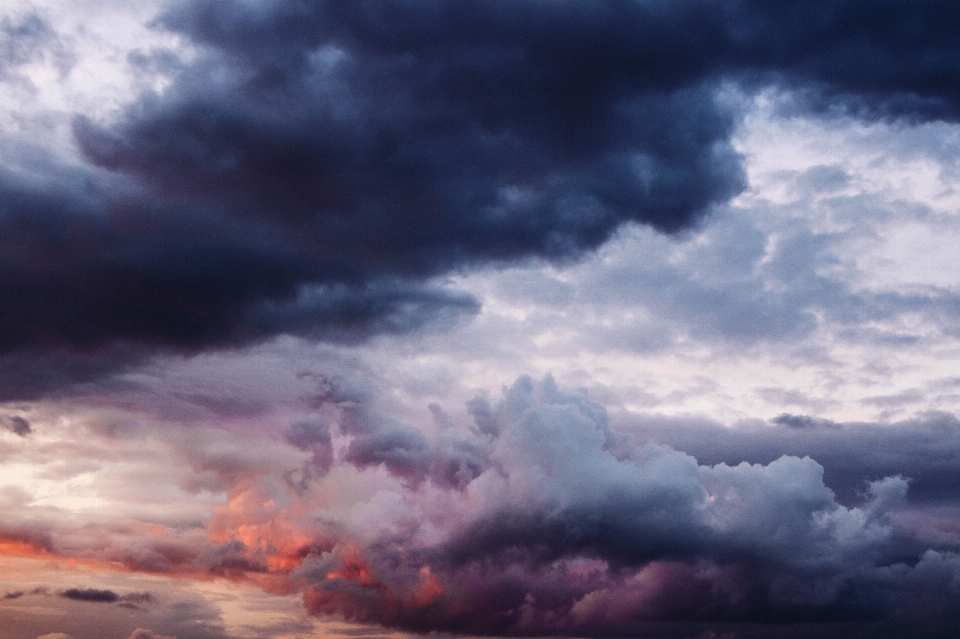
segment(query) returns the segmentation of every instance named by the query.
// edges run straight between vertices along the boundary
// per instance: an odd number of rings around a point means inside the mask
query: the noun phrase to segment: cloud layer
[[[229,445],[224,433],[196,434],[163,426],[105,431],[91,441],[110,442],[114,465],[131,465],[176,483],[185,494],[209,491],[228,495],[203,521],[159,507],[172,497],[164,491],[144,494],[104,474],[99,481],[118,505],[129,498],[131,511],[113,521],[57,520],[55,509],[32,503],[27,493],[7,489],[5,509],[17,526],[4,525],[0,537],[8,552],[153,574],[246,581],[277,595],[300,593],[307,610],[316,616],[419,632],[442,631],[471,634],[638,636],[661,633],[735,632],[757,637],[801,636],[939,636],[956,630],[957,580],[960,576],[960,534],[931,507],[954,503],[951,497],[929,493],[943,460],[958,453],[956,420],[940,417],[888,427],[854,424],[809,425],[796,415],[750,433],[721,426],[641,421],[642,426],[613,428],[604,409],[581,394],[564,392],[549,378],[538,383],[522,377],[494,404],[480,398],[470,403],[472,423],[461,423],[435,406],[433,428],[416,427],[379,413],[362,380],[326,378],[317,387],[314,416],[294,423],[275,444],[239,436]],[[92,587],[62,589],[59,598],[87,604],[158,607],[156,595]],[[848,450],[862,451],[867,462],[847,465]],[[898,458],[881,456],[893,436]],[[924,434],[940,433],[935,455]],[[924,488],[918,500],[911,498],[912,483]],[[23,591],[11,591],[11,604],[24,598]],[[104,448],[86,453],[103,460]]]
[[[666,231],[683,230],[745,188],[743,165],[730,140],[743,109],[736,95],[772,85],[786,91],[793,109],[836,110],[864,118],[955,119],[957,40],[945,29],[957,12],[952,3],[786,3],[775,8],[751,2],[455,2],[269,2],[257,5],[199,0],[169,4],[152,24],[181,36],[190,49],[132,50],[128,64],[166,84],[146,91],[108,122],[77,114],[72,135],[85,160],[68,163],[29,143],[0,167],[0,192],[3,198],[0,348],[9,362],[40,359],[46,373],[5,389],[10,398],[48,393],[65,382],[93,379],[158,351],[232,346],[287,333],[332,340],[356,340],[372,334],[410,331],[436,320],[476,312],[478,302],[460,293],[421,285],[424,279],[459,267],[529,257],[566,258],[597,246],[625,222],[641,222]],[[3,74],[10,82],[24,65],[45,61],[70,74],[70,43],[35,14],[4,22]]]

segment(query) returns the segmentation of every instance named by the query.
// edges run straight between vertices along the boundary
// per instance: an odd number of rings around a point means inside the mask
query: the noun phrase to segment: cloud
[[[119,600],[111,604],[61,598],[44,601],[25,595],[22,599],[4,603],[4,636],[13,639],[32,639],[41,633],[54,630],[61,634],[51,636],[79,639],[98,639],[106,636],[126,639],[132,635],[140,639],[229,639],[237,635],[226,632],[218,605],[208,596],[198,593],[189,584],[175,580],[164,583],[149,579],[158,589],[148,605],[131,608],[123,603],[123,592],[129,587],[143,585],[143,575],[110,573],[99,572],[95,578],[101,583],[124,584],[110,590],[121,595]],[[29,579],[51,580],[51,584],[76,577],[71,570],[22,562],[21,566],[31,567]],[[264,597],[255,595],[244,601],[260,605],[263,611]],[[59,590],[52,589],[43,593],[34,593],[49,597]],[[251,636],[266,637],[270,635],[251,631]],[[144,595],[143,591],[129,590],[130,595]]]
[[[176,50],[130,53],[133,66],[156,57],[169,82],[134,99],[110,122],[77,114],[72,135],[86,162],[57,160],[52,149],[35,148],[0,167],[0,195],[7,206],[0,222],[0,302],[0,368],[36,361],[22,380],[11,377],[0,398],[37,398],[124,370],[159,352],[200,350],[250,344],[284,333],[347,342],[435,326],[478,312],[477,299],[423,282],[462,267],[537,257],[566,260],[601,245],[622,225],[636,221],[670,233],[687,229],[746,187],[744,167],[730,140],[746,106],[735,96],[774,86],[792,107],[864,118],[956,119],[956,44],[941,28],[956,15],[952,3],[885,0],[882,12],[860,2],[816,7],[793,1],[777,9],[731,0],[671,4],[606,2],[558,3],[537,0],[445,3],[381,0],[356,7],[334,0],[310,3],[276,0],[255,11],[244,3],[193,0],[169,3],[152,25],[183,37],[195,55]],[[713,323],[748,338],[768,330],[803,335],[813,326],[808,313],[758,306],[751,322],[737,322],[735,308],[718,308]],[[1,56],[9,66],[32,60],[60,37],[42,18],[5,23]],[[808,175],[809,185],[842,186],[844,177],[828,167]]]
[[[177,639],[177,637],[170,635],[160,635],[153,632],[153,631],[141,628],[137,628],[130,636],[128,639]]]
[[[121,596],[120,599],[126,602],[143,603],[148,603],[154,601],[154,596],[149,592],[134,592]]]
[[[21,437],[25,437],[33,431],[29,421],[20,416],[12,416],[7,421],[5,427],[11,432]]]
[[[405,630],[482,634],[641,636],[655,632],[736,632],[749,627],[757,637],[775,636],[785,628],[797,636],[833,636],[818,623],[826,620],[895,637],[908,636],[901,623],[930,638],[952,633],[960,540],[937,508],[956,503],[949,488],[958,427],[953,416],[932,414],[888,426],[834,422],[787,413],[773,423],[749,422],[732,427],[713,422],[607,412],[583,393],[563,391],[551,380],[518,379],[498,401],[475,399],[464,414],[431,407],[432,420],[418,425],[387,415],[376,387],[358,377],[313,377],[316,387],[308,400],[315,414],[266,436],[161,426],[103,432],[83,427],[78,433],[93,451],[117,450],[113,467],[136,467],[136,487],[124,486],[127,475],[100,478],[101,495],[130,500],[129,510],[112,519],[92,521],[81,513],[66,522],[56,509],[21,498],[7,510],[15,521],[33,520],[50,542],[44,556],[159,575],[240,580],[278,595],[302,594],[305,608],[314,615]],[[211,632],[223,634],[213,611],[174,610],[170,595],[100,586],[57,591],[72,606],[106,603],[111,615],[130,614],[130,604],[159,632],[185,637],[191,614],[210,614]],[[200,503],[188,509],[166,492],[143,492],[144,475],[167,487],[182,483]],[[312,457],[330,452],[319,470]],[[305,462],[313,474],[293,475]],[[924,597],[924,608],[908,607]]]
[[[580,634],[626,636],[641,634],[669,620],[703,624],[702,628],[737,629],[738,624],[776,621],[805,637],[804,622],[815,619],[873,624],[897,637],[900,620],[890,606],[915,595],[917,588],[933,588],[939,612],[929,619],[917,613],[928,629],[951,623],[945,612],[956,595],[937,584],[951,573],[956,551],[935,552],[916,547],[911,563],[883,563],[886,550],[900,542],[889,516],[905,505],[909,482],[897,474],[866,482],[858,506],[842,506],[824,480],[824,467],[809,457],[781,455],[766,463],[702,464],[688,454],[657,444],[630,443],[610,429],[604,409],[577,394],[562,393],[549,379],[540,385],[520,378],[496,406],[474,407],[479,428],[490,434],[484,451],[486,470],[459,488],[474,506],[461,511],[446,500],[441,541],[426,543],[419,526],[397,528],[359,550],[343,544],[304,559],[293,574],[308,585],[305,602],[310,612],[419,631],[429,629],[471,634]],[[412,493],[409,498],[425,507],[429,498]],[[809,427],[788,432],[809,433]]]
[[[463,487],[484,471],[488,463],[485,442],[474,433],[466,434],[457,432],[446,422],[447,418],[438,405],[431,408],[442,432],[431,442],[420,429],[380,413],[375,409],[371,392],[360,379],[352,380],[338,376],[318,379],[319,391],[312,400],[316,408],[332,411],[332,417],[340,434],[351,438],[341,459],[361,469],[382,466],[391,473],[415,486],[428,479],[442,487]],[[328,460],[333,459],[329,426],[317,416],[294,424],[285,434],[287,440],[299,448],[313,451],[312,465],[323,472],[330,469]]]
[[[827,427],[836,427],[835,423],[828,420],[815,418],[805,415],[795,415],[787,413],[783,413],[771,419],[771,423],[796,429],[805,429]]]
[[[11,210],[1,221],[7,243],[0,251],[6,275],[0,279],[0,296],[12,302],[0,318],[4,336],[0,341],[0,367],[24,371],[24,375],[6,375],[0,397],[29,398],[121,371],[155,353],[245,344],[286,332],[335,341],[358,341],[371,334],[409,332],[429,323],[439,325],[476,312],[479,304],[466,294],[384,278],[356,278],[349,283],[322,264],[326,258],[311,248],[291,244],[287,230],[220,217],[197,211],[185,214],[143,202],[128,209],[123,198],[89,185],[71,191],[60,186],[23,189],[6,181],[0,168],[0,187]],[[50,255],[49,267],[37,270],[23,259]],[[87,238],[79,244],[57,235],[67,227],[73,237]]]
[[[669,445],[693,455],[704,464],[770,463],[782,455],[810,456],[823,466],[825,481],[844,503],[856,503],[870,481],[886,476],[901,475],[911,478],[910,491],[911,501],[922,503],[942,503],[951,501],[960,482],[960,475],[951,460],[960,448],[960,423],[953,414],[928,412],[916,417],[886,424],[863,422],[840,423],[805,415],[781,414],[770,421],[778,427],[749,421],[733,428],[712,421],[678,417],[623,415],[617,420],[621,432],[628,433],[642,441],[654,441]]]
[[[103,603],[112,603],[116,601],[120,598],[118,594],[110,590],[72,588],[60,593],[62,597],[76,601],[94,602]]]
[[[312,453],[311,458],[304,474],[304,478],[310,477],[316,474],[322,475],[327,473],[333,463],[334,455],[329,425],[317,416],[295,422],[284,434],[286,440],[298,448]]]
[[[40,60],[50,59],[62,74],[66,74],[75,61],[69,49],[61,40],[56,32],[43,17],[33,12],[14,17],[8,15],[0,16],[0,82],[10,82],[24,86],[31,87],[29,79],[17,71],[18,67]]]
[[[48,526],[41,522],[26,520],[20,520],[9,523],[0,524],[0,545],[12,551],[18,551],[30,555],[42,556],[55,548]]]

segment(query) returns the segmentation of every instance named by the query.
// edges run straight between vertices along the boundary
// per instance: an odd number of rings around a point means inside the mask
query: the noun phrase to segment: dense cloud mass
[[[888,515],[904,505],[910,481],[897,474],[868,481],[873,469],[860,469],[861,495],[857,506],[842,506],[824,482],[824,468],[808,457],[781,456],[764,465],[746,463],[701,465],[690,455],[658,444],[637,445],[611,432],[604,410],[580,395],[561,393],[549,378],[539,385],[521,378],[496,406],[473,403],[477,423],[471,437],[480,472],[460,486],[470,504],[438,543],[423,545],[426,522],[375,540],[357,555],[343,555],[342,546],[315,557],[309,555],[293,573],[308,583],[306,602],[311,611],[416,630],[440,629],[477,634],[580,634],[628,636],[658,631],[658,623],[684,621],[670,632],[690,632],[692,628],[740,628],[742,623],[768,622],[795,636],[839,636],[853,627],[878,636],[901,636],[912,621],[923,617],[933,636],[954,624],[949,613],[957,593],[945,584],[957,578],[956,545],[936,551],[917,545],[899,548],[896,562],[886,556],[904,541]],[[412,447],[392,428],[393,456],[379,458],[387,469],[404,478],[427,463],[397,464],[414,452],[429,457],[425,440]],[[891,601],[908,601],[921,595],[931,603],[921,614],[891,607]],[[343,423],[356,430],[355,402],[349,402]],[[366,465],[372,460],[355,458],[351,444],[344,461]],[[780,630],[752,630],[746,636],[780,636]],[[801,624],[813,620],[838,623],[809,627]],[[851,433],[851,441],[860,443],[866,435]]]
[[[635,2],[631,1],[549,2],[526,0],[442,2],[215,2],[199,0],[173,3],[160,13],[154,27],[182,35],[196,47],[190,56],[160,50],[131,52],[129,64],[171,80],[163,90],[149,90],[108,123],[77,115],[73,135],[88,164],[66,165],[37,149],[0,168],[2,215],[0,349],[8,357],[29,359],[59,348],[60,370],[4,390],[8,398],[48,393],[63,379],[84,381],[135,362],[159,348],[197,349],[242,344],[283,333],[350,341],[375,333],[408,331],[437,320],[476,311],[477,301],[456,292],[421,287],[422,279],[464,265],[534,256],[562,259],[598,245],[626,221],[642,222],[666,231],[683,230],[745,188],[744,171],[729,141],[740,114],[737,95],[771,85],[785,91],[793,108],[843,112],[864,118],[954,119],[958,112],[956,6],[949,2],[760,3],[727,1]],[[2,73],[47,56],[69,74],[68,46],[36,15],[3,24]]]
[[[960,454],[956,420],[900,423],[896,454],[908,464],[875,453],[877,425],[837,424],[784,431],[778,425],[754,426],[756,446],[724,444],[721,428],[706,424],[613,428],[605,410],[579,393],[561,392],[552,380],[519,379],[496,404],[480,398],[469,404],[474,423],[462,424],[435,407],[438,430],[430,432],[379,414],[365,385],[345,378],[324,378],[315,399],[316,415],[291,425],[278,449],[254,450],[241,440],[233,450],[217,439],[186,438],[180,445],[192,468],[215,472],[231,496],[204,525],[167,523],[162,534],[125,526],[121,535],[105,535],[112,525],[60,523],[11,493],[8,513],[29,522],[18,538],[39,556],[112,563],[146,573],[248,581],[276,594],[301,593],[307,610],[317,616],[420,632],[439,631],[481,635],[697,636],[709,632],[757,637],[938,637],[958,631],[960,535],[925,509],[931,496],[911,497],[913,478],[936,473],[940,460]],[[154,595],[73,587],[60,593],[62,598],[89,603],[157,606]],[[839,449],[865,451],[881,459],[878,465],[845,466]],[[940,431],[939,456],[931,455],[924,433]],[[753,462],[765,449],[795,452]],[[832,486],[848,493],[855,482],[859,491],[840,502]],[[671,429],[691,436],[666,446]],[[826,467],[803,453],[802,447],[826,458]],[[360,481],[378,488],[354,495]],[[745,435],[735,430],[726,435],[728,443]]]
[[[71,588],[63,592],[60,596],[77,601],[81,601],[107,603],[112,603],[117,601],[120,597],[114,592],[109,590],[85,589]]]

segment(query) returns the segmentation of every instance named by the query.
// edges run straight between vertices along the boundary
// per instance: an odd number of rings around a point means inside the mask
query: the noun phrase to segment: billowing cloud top
[[[206,474],[206,491],[219,484],[230,493],[205,522],[171,514],[150,524],[56,519],[56,512],[10,491],[2,497],[15,525],[0,524],[0,541],[45,559],[56,558],[150,574],[249,582],[277,595],[298,593],[310,614],[416,632],[445,631],[472,635],[655,636],[664,631],[687,637],[718,629],[760,637],[842,637],[853,629],[882,637],[936,637],[956,630],[960,560],[958,539],[936,541],[902,525],[910,481],[897,474],[877,477],[871,464],[851,465],[827,456],[830,471],[856,476],[861,492],[845,506],[825,483],[825,468],[808,456],[781,455],[771,461],[703,464],[690,454],[646,440],[657,428],[612,429],[605,409],[579,393],[564,392],[549,378],[537,383],[525,377],[516,381],[496,404],[480,398],[470,402],[471,424],[459,424],[435,408],[439,428],[432,433],[378,413],[373,396],[353,379],[322,379],[314,417],[289,427],[283,443],[252,445],[248,438],[227,444],[223,433],[198,434],[182,429],[113,431],[117,460],[177,479],[183,492]],[[922,474],[940,467],[922,435],[934,430],[944,437],[937,449],[955,456],[960,449],[960,426],[932,418],[927,422],[901,424],[903,468]],[[84,586],[60,590],[59,598],[114,614],[122,606],[169,624],[155,612],[170,595]],[[873,435],[860,426],[835,424],[805,441],[817,451],[829,450],[839,438],[870,452]],[[703,440],[719,438],[716,425],[674,424]],[[164,495],[134,489],[135,512]],[[787,427],[766,433],[767,440],[791,447],[792,433]],[[49,593],[23,590],[7,594],[14,606]],[[186,637],[221,637],[217,630],[205,627]],[[742,454],[750,461],[765,454],[746,445]],[[729,441],[751,433],[720,428]]]

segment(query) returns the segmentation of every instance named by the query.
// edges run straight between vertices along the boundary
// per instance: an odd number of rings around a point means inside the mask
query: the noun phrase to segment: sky
[[[5,639],[390,639],[518,636],[705,639],[935,638],[960,634],[960,35],[960,4],[940,0],[7,0],[0,7],[0,635]]]

